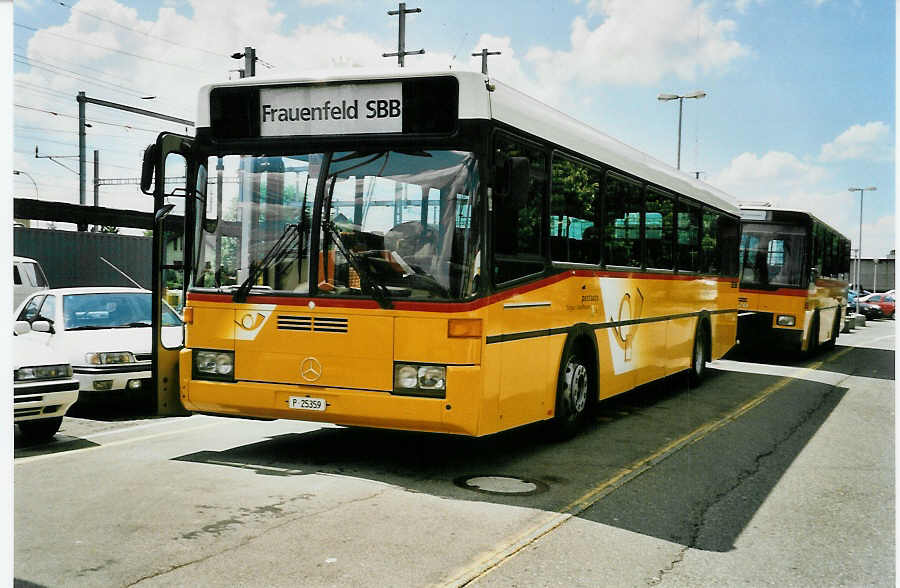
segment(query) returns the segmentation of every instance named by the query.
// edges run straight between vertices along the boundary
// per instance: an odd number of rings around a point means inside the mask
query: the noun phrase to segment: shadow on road
[[[710,371],[710,378],[699,388],[689,389],[679,376],[643,387],[601,403],[593,422],[578,437],[563,443],[547,442],[545,427],[534,425],[481,439],[356,428],[325,428],[303,433],[289,433],[223,451],[202,451],[175,458],[180,461],[253,470],[261,476],[298,476],[322,473],[369,479],[436,496],[566,512],[572,503],[674,441],[736,410],[773,385],[781,387],[765,401],[726,426],[676,452],[650,470],[611,493],[580,514],[581,518],[712,551],[727,551],[789,465],[843,397],[845,390],[816,382],[784,379],[770,375]],[[522,495],[475,492],[459,483],[468,477],[490,475],[536,481],[541,490]],[[735,489],[752,489],[749,495],[734,501]]]

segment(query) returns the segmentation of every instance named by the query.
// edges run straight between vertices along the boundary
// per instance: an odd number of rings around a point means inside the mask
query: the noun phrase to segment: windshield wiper
[[[83,326],[71,327],[64,329],[67,331],[94,330],[109,329],[114,327],[107,326],[89,325],[81,325]]]
[[[245,302],[258,277],[266,268],[283,260],[292,250],[296,249],[301,239],[300,224],[288,224],[281,235],[258,264],[252,267],[250,273],[233,294],[233,300],[240,303]]]
[[[326,226],[334,237],[334,243],[340,252],[356,271],[360,277],[363,292],[370,293],[380,306],[387,309],[392,308],[392,303],[388,298],[390,295],[390,291],[385,285],[375,278],[371,272],[361,264],[357,262],[356,254],[351,252],[345,247],[338,229],[333,221],[326,221]]]

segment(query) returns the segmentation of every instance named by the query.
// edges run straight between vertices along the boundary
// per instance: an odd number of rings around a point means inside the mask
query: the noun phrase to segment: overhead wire
[[[21,23],[13,23],[15,27],[23,28],[34,32],[38,32],[73,42],[94,47],[140,59],[177,68],[204,74],[208,74],[208,71],[179,64],[160,60],[126,51],[94,43],[45,30],[41,30]]]
[[[106,86],[108,91],[123,93],[139,98],[149,95],[149,93],[139,93],[131,90],[123,86],[74,72],[70,70],[25,57],[14,53],[14,61],[30,67],[47,71],[53,74],[101,85]]]

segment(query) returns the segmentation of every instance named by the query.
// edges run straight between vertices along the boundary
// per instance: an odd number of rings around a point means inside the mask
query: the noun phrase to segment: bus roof
[[[807,216],[815,220],[843,238],[849,240],[844,234],[826,222],[817,217],[809,211],[793,208],[786,208],[763,205],[750,205],[740,204],[741,211],[750,210],[782,212],[800,214]],[[742,220],[754,222],[770,222],[757,219],[743,218],[742,216]]]
[[[208,127],[210,123],[210,93],[214,88],[225,87],[285,85],[438,77],[453,76],[459,81],[459,119],[494,119],[589,158],[609,165],[665,188],[705,203],[737,216],[739,212],[737,200],[728,194],[609,136],[544,103],[490,77],[477,72],[448,71],[414,72],[382,71],[373,74],[355,70],[342,74],[326,73],[321,75],[309,74],[303,77],[285,78],[248,78],[204,86],[200,90],[198,105],[197,128]]]

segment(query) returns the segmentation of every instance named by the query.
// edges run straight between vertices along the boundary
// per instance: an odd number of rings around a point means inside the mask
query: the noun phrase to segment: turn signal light
[[[448,338],[480,338],[482,335],[482,319],[448,319]]]
[[[189,306],[185,306],[182,312],[183,316],[182,317],[184,323],[189,324],[193,324],[193,308]]]

